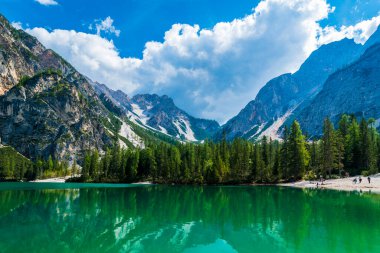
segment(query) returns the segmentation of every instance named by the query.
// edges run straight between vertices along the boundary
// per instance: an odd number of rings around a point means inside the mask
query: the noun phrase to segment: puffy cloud
[[[337,29],[336,27],[328,26],[320,30],[319,44],[326,44],[331,42],[338,41],[344,38],[354,39],[356,43],[364,44],[368,39],[376,30],[380,24],[380,15],[371,19],[362,21],[354,25],[348,26],[343,26]]]
[[[326,18],[333,9],[325,0],[263,0],[246,17],[216,24],[212,29],[202,29],[197,25],[175,24],[165,34],[163,42],[150,42],[146,43],[142,59],[120,57],[114,43],[100,36],[101,28],[97,34],[88,34],[74,31],[60,30],[48,31],[42,28],[27,29],[29,33],[37,37],[44,45],[55,50],[68,60],[81,72],[95,80],[106,84],[115,89],[121,89],[129,94],[142,93],[151,93],[166,94],[174,98],[177,105],[195,116],[216,119],[223,123],[234,115],[256,96],[259,89],[270,79],[280,74],[297,70],[310,53],[320,45],[340,36],[348,36],[343,28],[338,31],[334,28],[321,28],[319,21]],[[112,18],[102,27],[112,26]],[[354,37],[363,36],[352,33]]]
[[[58,2],[54,0],[34,0],[37,2],[42,5],[48,6],[51,5],[58,5]]]
[[[109,15],[106,19],[102,20],[95,20],[95,30],[96,28],[97,35],[101,35],[101,32],[103,32],[111,34],[115,34],[115,36],[119,37],[121,31],[117,29],[116,28],[113,24],[114,21]],[[92,23],[89,27],[90,31],[94,29]]]
[[[141,61],[133,58],[121,58],[112,41],[110,41],[95,34],[90,34],[79,32],[72,30],[61,30],[57,29],[50,32],[43,28],[34,28],[32,29],[26,29],[26,31],[39,39],[46,46],[53,49],[66,59],[82,73],[90,77],[94,80],[98,80],[107,84],[114,88],[118,88],[123,89],[129,93],[137,89],[139,84],[133,83],[133,80],[127,76],[134,74],[131,72],[137,68]]]

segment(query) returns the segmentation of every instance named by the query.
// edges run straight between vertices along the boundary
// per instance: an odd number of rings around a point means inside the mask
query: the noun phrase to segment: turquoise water
[[[361,252],[365,253],[380,252],[380,195],[331,191],[309,190],[276,187],[242,186],[228,187],[206,186],[162,186],[83,184],[6,183],[0,185],[0,252],[58,252],[184,252],[188,253],[199,252],[319,252]]]

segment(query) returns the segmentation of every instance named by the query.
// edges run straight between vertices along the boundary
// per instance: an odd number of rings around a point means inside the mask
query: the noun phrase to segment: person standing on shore
[[[367,179],[369,184],[370,184],[371,180],[371,177],[370,179],[369,175]]]

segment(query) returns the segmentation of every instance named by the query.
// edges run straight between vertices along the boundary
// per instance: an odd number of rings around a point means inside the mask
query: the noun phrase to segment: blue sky
[[[131,95],[138,93],[149,93],[168,94],[181,107],[196,116],[216,119],[222,123],[237,113],[254,97],[265,82],[282,73],[294,72],[312,51],[322,44],[348,37],[363,43],[374,30],[379,22],[380,0],[281,0],[110,0],[106,1],[96,0],[0,0],[0,12],[13,22],[38,38],[46,46],[55,50],[66,58],[80,71],[93,79],[104,83],[115,89],[120,89]]]
[[[141,57],[146,42],[151,40],[162,41],[164,33],[171,28],[172,24],[179,23],[194,24],[198,24],[206,28],[214,26],[217,23],[223,21],[230,21],[238,17],[242,17],[250,13],[252,8],[260,1],[254,0],[239,0],[238,4],[233,0],[218,0],[216,6],[215,1],[195,0],[78,0],[55,0],[60,4],[51,6],[44,6],[33,0],[0,0],[2,14],[6,15],[10,20],[21,22],[32,27],[45,27],[51,29],[55,28],[66,29],[73,29],[78,31],[91,32],[87,27],[97,19],[104,19],[109,16],[115,20],[115,26],[122,31],[119,37],[111,36],[106,36],[113,39],[122,56],[130,56]]]
[[[109,16],[115,21],[115,26],[121,30],[120,36],[107,36],[114,41],[122,56],[130,56],[141,57],[146,41],[162,41],[164,33],[175,23],[198,24],[203,28],[210,28],[219,22],[232,20],[250,14],[252,8],[258,4],[259,0],[218,0],[216,5],[214,0],[90,0],[55,0],[60,4],[51,6],[44,6],[33,0],[1,0],[0,12],[12,21],[18,21],[33,27],[44,27],[50,29],[73,29],[78,31],[91,32],[88,28],[96,19],[104,19]],[[362,20],[368,19],[376,15],[380,10],[380,0],[335,0],[328,2],[337,8],[323,23],[337,26],[354,24]]]

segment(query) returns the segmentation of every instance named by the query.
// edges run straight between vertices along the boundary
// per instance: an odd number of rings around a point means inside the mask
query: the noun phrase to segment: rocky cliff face
[[[94,82],[92,83],[100,96],[105,95],[114,104],[121,108],[122,113],[128,116],[130,120],[146,128],[186,141],[199,141],[211,137],[219,128],[219,124],[215,121],[211,120],[199,119],[191,116],[176,106],[171,98],[167,96],[159,96],[155,94],[150,94],[136,95],[132,98],[130,98],[121,91],[114,91],[110,89],[105,85]]]
[[[23,76],[32,76],[37,73],[49,69],[54,69],[59,70],[63,73],[67,73],[75,70],[55,53],[51,50],[44,48],[41,43],[39,43],[37,39],[20,30],[13,28],[7,20],[0,14],[0,96],[18,83]]]
[[[129,146],[143,146],[142,140],[133,133],[133,129],[119,118],[106,107],[107,103],[98,96],[92,86],[88,82],[86,78],[79,73],[69,64],[53,51],[45,48],[33,37],[20,30],[14,29],[4,17],[0,16],[0,137],[3,143],[11,146],[24,155],[33,159],[39,157],[47,158],[50,154],[56,159],[71,160],[75,157],[81,158],[86,150],[95,148],[102,150],[106,147],[118,142],[122,145]]]
[[[325,117],[329,117],[336,124],[342,114],[353,114],[360,118],[361,117],[368,118],[372,117],[376,119],[378,124],[380,119],[380,44],[374,44],[355,62],[331,75],[326,82],[322,90],[309,105],[301,111],[297,118],[305,131],[312,136],[321,134],[323,121]]]
[[[104,145],[112,143],[111,139],[106,133],[104,128],[98,119],[105,116],[102,111],[96,98],[92,96],[84,87],[80,87],[80,78],[73,76],[64,77],[58,73],[44,72],[30,78],[15,86],[4,95],[0,97],[0,131],[3,142],[14,147],[21,153],[28,157],[33,158],[42,157],[46,158],[51,154],[57,159],[63,159],[70,160],[72,156],[76,154],[80,155],[85,150],[89,150],[96,147],[101,150]],[[94,108],[101,109],[96,111]]]
[[[308,106],[313,99],[321,90],[325,81],[329,75],[358,59],[363,52],[372,44],[380,38],[380,31],[377,31],[364,46],[357,44],[352,40],[345,39],[341,41],[335,42],[325,45],[314,51],[295,74],[285,74],[271,80],[262,88],[254,100],[249,103],[240,113],[225,124],[220,131],[216,134],[215,139],[221,139],[224,133],[229,140],[235,137],[242,137],[248,139],[256,139],[265,135],[274,138],[280,138],[282,126],[296,117],[304,108]]]

